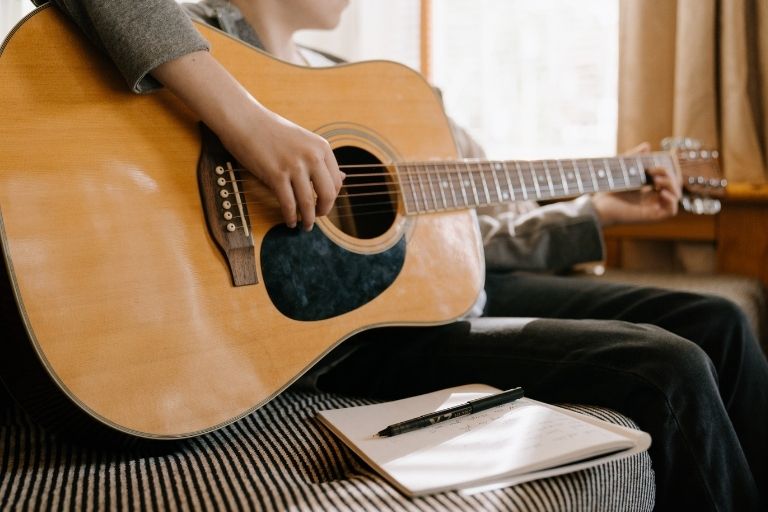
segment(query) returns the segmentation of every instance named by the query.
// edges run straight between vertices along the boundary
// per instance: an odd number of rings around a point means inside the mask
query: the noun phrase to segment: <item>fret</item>
[[[410,190],[411,194],[413,198],[413,205],[414,211],[418,213],[420,210],[418,201],[418,197],[416,193],[411,174],[409,168],[411,167],[407,164],[404,165],[406,173],[408,186]],[[401,183],[406,183],[402,180],[401,178]]]
[[[579,189],[579,194],[584,194],[585,192],[581,178],[581,173],[579,168],[575,159],[571,159],[571,165],[576,179],[577,185],[578,191]]]
[[[494,163],[492,162],[488,162],[483,165],[483,173],[484,179],[488,189],[489,204],[495,204],[501,202],[501,197],[499,193],[499,190],[496,184],[495,176],[493,167]]]
[[[418,176],[413,168],[413,166],[409,166],[409,176],[412,186],[413,193],[415,200],[417,208],[417,212],[427,211],[426,204],[420,207],[421,198],[423,202],[423,196],[419,193],[417,180]]]
[[[422,175],[418,168],[418,164],[416,164],[415,172],[419,187],[421,199],[424,204],[424,209],[427,213],[430,209],[428,201],[428,197],[425,191]]]
[[[551,175],[548,165],[546,160],[545,160],[541,162],[544,169],[548,185],[550,192],[550,197],[554,197],[556,195],[555,192]]]
[[[478,174],[481,181],[486,199],[482,204],[489,204],[493,202],[491,199],[487,182],[484,165],[483,163],[479,163]]]
[[[605,166],[604,173],[607,177],[608,183],[608,188],[612,190],[614,188],[613,175],[612,170],[610,164],[606,158],[603,158],[602,161]]]
[[[437,167],[440,164],[433,164],[434,170],[438,177],[438,186],[440,193],[444,209],[450,209],[446,198],[445,191],[446,186],[447,188],[447,183],[443,174],[440,173],[441,169]]]
[[[451,174],[450,167],[447,168],[448,182],[450,188],[451,194],[451,195],[453,199],[453,203],[454,207],[458,207],[459,205],[456,194],[455,188],[453,182],[453,178]]]
[[[393,162],[392,165],[396,179],[394,183],[395,189],[395,194],[398,198],[402,198],[403,207],[407,213],[411,211],[408,200],[408,194],[406,190],[405,184],[400,172],[398,164]]]
[[[522,172],[521,167],[519,162],[515,161],[515,164],[519,180],[521,184],[521,189],[525,200],[528,200],[529,197],[527,187],[526,187]]]
[[[435,211],[441,210],[437,203],[437,197],[433,186],[431,174],[428,164],[424,163],[423,167],[426,174],[428,184],[432,199]]]
[[[482,204],[489,204],[493,202],[491,198],[491,192],[488,186],[488,178],[485,173],[485,164],[481,162],[482,163],[477,163],[477,175],[480,179],[480,183],[483,187],[480,191],[485,197],[481,203]]]
[[[592,179],[593,175],[588,159],[575,159],[574,164],[578,170],[579,183],[581,184],[581,189],[584,193],[595,192],[594,183]]]
[[[572,160],[563,161],[564,168],[568,177],[569,189],[573,195],[583,194],[583,183],[582,185],[580,174],[576,168],[574,160],[570,159]]]
[[[588,164],[590,171],[591,178],[593,185],[593,192],[600,190],[600,188],[597,181],[597,176],[595,171],[594,168],[592,159],[587,159]]]
[[[623,180],[623,176],[620,165],[619,159],[607,158],[609,159],[604,159],[607,163],[610,171],[611,181],[611,185],[613,190],[618,190],[622,189],[621,182]]]
[[[563,185],[563,192],[565,196],[569,195],[569,188],[567,180],[566,174],[561,161],[557,160],[556,162],[559,170]]]
[[[637,173],[637,180],[638,184],[645,184],[646,180],[645,172],[646,166],[642,160],[640,156],[636,156],[635,158],[637,166],[636,169],[636,173],[633,173],[631,168],[630,171],[630,176],[634,177]]]
[[[493,162],[487,162],[483,168],[483,174],[485,181],[487,185],[489,198],[489,204],[495,204],[500,202],[501,198],[498,190],[495,183],[493,166]]]
[[[643,184],[645,183],[645,172],[646,166],[640,156],[635,156],[635,162],[637,166],[637,170],[638,178],[639,182]],[[630,171],[630,175],[635,176]]]
[[[459,179],[458,185],[460,185],[462,194],[464,201],[464,206],[468,207],[470,206],[466,190],[466,186],[470,183],[462,176],[458,166],[456,166],[457,172]]]
[[[624,185],[627,189],[630,185],[629,179],[629,175],[623,158],[618,158],[619,163],[621,168],[624,179]]]
[[[539,185],[539,177],[535,169],[533,162],[529,160],[529,167],[531,171],[532,177],[537,199],[541,199],[542,197]]]
[[[497,172],[502,169],[500,162],[493,162],[490,167],[497,195],[497,202],[501,202],[505,201],[509,199],[509,194],[502,192],[499,180],[498,179]]]
[[[505,176],[505,180],[507,184],[508,191],[511,196],[511,200],[515,201],[516,199],[514,188],[512,184],[506,160],[502,164]]]
[[[468,162],[464,162],[467,169],[469,177],[469,183],[471,184],[473,196],[475,201],[474,206],[479,206],[480,202],[476,185],[475,180],[474,174],[471,169]]]
[[[567,177],[569,193],[575,196],[583,193],[583,189],[578,171],[575,167],[573,160],[563,160],[562,165]]]
[[[483,169],[476,164],[472,164],[472,185],[475,191],[475,196],[477,196],[477,206],[481,206],[488,203],[488,199],[485,193],[484,181],[483,176]]]

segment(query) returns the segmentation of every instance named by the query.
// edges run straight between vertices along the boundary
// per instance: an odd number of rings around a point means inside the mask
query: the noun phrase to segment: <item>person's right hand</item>
[[[326,140],[265,108],[242,87],[212,55],[204,51],[187,54],[156,67],[151,73],[194,111],[219,137],[224,145],[240,163],[274,192],[280,205],[283,218],[288,226],[295,227],[300,215],[304,229],[311,230],[317,216],[323,216],[329,212],[340,189],[344,175],[339,169],[329,144]]]
[[[342,185],[344,175],[339,169],[334,155],[328,142],[321,137],[268,110],[254,101],[241,115],[230,124],[219,129],[218,134],[224,144],[237,160],[274,192],[281,207],[283,219],[289,227],[295,227],[299,214],[305,231],[311,229],[317,216],[323,216],[329,213]]]

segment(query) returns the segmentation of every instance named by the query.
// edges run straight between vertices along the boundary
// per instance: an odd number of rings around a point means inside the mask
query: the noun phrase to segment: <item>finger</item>
[[[654,167],[647,170],[646,172],[652,176],[665,175],[669,176],[671,178],[676,182],[680,182],[680,177],[678,173],[674,169],[670,169],[663,167]]]
[[[315,221],[315,217],[316,203],[314,191],[308,175],[304,173],[300,173],[292,182],[293,190],[295,197],[297,208],[301,216],[302,227],[307,231],[311,230]]]
[[[662,190],[659,194],[660,201],[662,204],[664,211],[668,212],[672,215],[676,215],[678,210],[679,202],[679,198],[667,190]]]
[[[679,189],[680,187],[679,181],[676,174],[668,172],[665,168],[655,167],[656,168],[651,168],[646,171],[651,178],[655,184],[660,180],[666,180],[672,184],[673,188]]]
[[[333,181],[334,186],[337,194],[341,188],[343,181],[346,176],[346,174],[339,169],[338,163],[333,152],[329,150],[326,154],[325,159],[325,164],[328,171]]]
[[[315,168],[311,175],[312,183],[316,197],[316,214],[319,216],[327,215],[330,211],[336,198],[338,191],[334,182],[328,169],[324,166]]]
[[[629,154],[648,153],[651,151],[651,146],[648,142],[644,142],[627,151],[625,154]]]
[[[278,184],[272,187],[280,206],[283,219],[288,227],[292,228],[296,227],[297,221],[296,202],[291,182],[286,179],[278,182]]]
[[[669,177],[664,175],[658,175],[653,178],[653,183],[654,189],[658,190],[662,188],[672,188],[671,185],[673,184]]]
[[[654,179],[654,190],[659,191],[663,190],[667,190],[677,197],[680,197],[681,193],[681,190],[675,180],[673,180],[666,176],[660,176]]]

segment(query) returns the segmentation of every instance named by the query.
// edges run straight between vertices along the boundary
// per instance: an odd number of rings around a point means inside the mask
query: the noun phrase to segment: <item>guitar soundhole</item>
[[[334,207],[328,217],[335,226],[348,235],[362,239],[372,239],[385,233],[395,221],[397,209],[397,189],[388,170],[374,155],[358,147],[346,146],[334,149],[334,153],[341,168],[347,175]]]

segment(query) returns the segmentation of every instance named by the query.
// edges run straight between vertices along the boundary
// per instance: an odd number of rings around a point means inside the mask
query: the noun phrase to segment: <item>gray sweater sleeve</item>
[[[485,257],[488,270],[504,271],[515,270],[538,271],[561,271],[566,270],[577,264],[602,260],[604,253],[604,244],[599,222],[589,197],[583,196],[575,200],[559,202],[535,208],[525,213],[505,212],[494,215],[481,215],[479,220],[485,248]]]
[[[137,93],[146,92],[161,86],[149,73],[159,65],[192,52],[210,48],[207,41],[200,35],[182,8],[173,0],[51,0],[74,21],[90,39],[107,52],[127,81],[132,90]]]

